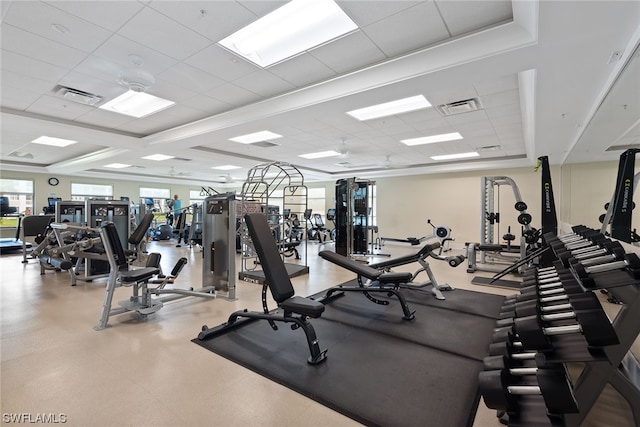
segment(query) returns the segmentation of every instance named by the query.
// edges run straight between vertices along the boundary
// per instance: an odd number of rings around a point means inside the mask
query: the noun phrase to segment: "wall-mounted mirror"
[[[598,218],[604,211],[604,205],[613,195],[619,158],[627,148],[640,148],[640,45],[636,45],[635,49],[628,59],[615,81],[562,166],[562,204],[560,212],[561,220],[570,224],[583,224],[593,227],[599,227]],[[635,210],[634,217],[638,216],[639,220],[634,222],[634,227],[640,227],[640,214]],[[636,166],[636,173],[640,171],[640,167]],[[640,197],[640,193],[636,191],[636,198]]]
[[[603,153],[599,160],[617,160],[621,152],[630,147],[640,148],[640,47],[636,47],[635,51],[628,61],[575,146],[567,158],[566,163],[580,163],[593,161],[594,153]]]

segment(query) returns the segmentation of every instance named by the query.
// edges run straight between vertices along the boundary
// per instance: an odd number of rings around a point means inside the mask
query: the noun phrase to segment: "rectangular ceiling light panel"
[[[228,165],[221,165],[223,166],[218,166],[212,167],[212,169],[221,170],[228,170],[241,169],[241,167],[240,166]]]
[[[480,153],[474,152],[468,152],[466,153],[461,153],[445,155],[433,156],[430,158],[437,161],[445,160],[462,159],[467,158],[478,157]]]
[[[175,104],[175,102],[161,98],[142,92],[129,90],[123,94],[100,106],[99,108],[134,117],[141,118],[153,114],[170,107]]]
[[[155,154],[151,155],[142,157],[144,159],[158,161],[162,161],[174,158],[175,156],[166,155],[160,154]]]
[[[33,143],[58,147],[65,147],[77,143],[78,141],[52,137],[46,136],[42,136],[30,141]]]
[[[327,151],[312,153],[300,155],[298,156],[307,159],[315,159],[328,157],[337,156],[342,154],[338,152],[333,150],[328,150],[330,151]]]
[[[455,133],[442,134],[403,140],[401,142],[409,146],[419,145],[450,141],[464,139],[459,132],[453,132]]]
[[[120,169],[129,167],[132,166],[128,164],[116,163],[112,163],[104,166],[108,168]]]
[[[356,24],[351,20],[333,0],[293,0],[288,3],[220,41],[219,44],[261,67],[266,67],[339,37],[358,28]]]
[[[229,140],[240,143],[248,144],[265,141],[280,138],[283,136],[269,131],[261,131],[255,133],[238,136],[230,139]]]
[[[430,107],[431,105],[422,94],[415,96],[388,102],[350,111],[346,113],[360,121],[362,121],[414,111]]]

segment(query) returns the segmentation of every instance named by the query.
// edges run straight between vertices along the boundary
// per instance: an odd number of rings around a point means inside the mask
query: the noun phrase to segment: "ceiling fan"
[[[181,172],[176,170],[172,165],[167,173],[167,175],[168,175],[172,177],[178,177],[187,176],[191,176],[191,173],[185,172]]]

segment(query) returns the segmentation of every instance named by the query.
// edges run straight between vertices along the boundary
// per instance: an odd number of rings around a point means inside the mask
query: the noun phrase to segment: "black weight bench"
[[[369,265],[372,268],[387,271],[392,268],[399,266],[418,262],[421,267],[413,275],[411,279],[412,283],[403,286],[410,289],[421,288],[432,284],[431,291],[434,297],[439,300],[446,300],[441,291],[450,291],[454,289],[446,283],[439,284],[428,263],[427,258],[432,257],[438,260],[445,260],[450,266],[455,267],[464,261],[464,256],[458,256],[444,257],[434,252],[441,247],[440,241],[433,241],[424,245],[420,250],[415,253],[394,258]],[[430,280],[420,284],[413,283],[418,275],[424,271]]]
[[[361,263],[331,251],[320,251],[319,256],[328,261],[340,266],[357,274],[358,286],[346,286],[340,285],[330,288],[326,292],[318,301],[324,303],[341,296],[346,292],[362,292],[368,299],[377,304],[388,305],[389,301],[376,298],[371,293],[393,294],[398,298],[403,312],[403,320],[414,320],[414,313],[410,310],[404,297],[399,291],[400,285],[411,281],[413,274],[408,272],[385,272]],[[370,285],[366,287],[362,279],[363,277],[371,281]]]
[[[310,353],[307,363],[318,364],[326,359],[326,350],[321,350],[313,327],[307,318],[319,318],[324,311],[325,307],[321,302],[302,297],[296,296],[288,274],[265,215],[261,213],[245,214],[245,222],[249,233],[265,275],[265,283],[262,289],[263,312],[256,312],[245,309],[232,313],[229,317],[227,322],[213,328],[204,326],[198,336],[198,340],[205,340],[220,335],[241,324],[254,319],[267,320],[274,330],[278,329],[275,322],[293,323],[292,329],[302,328],[305,333]],[[280,310],[270,311],[267,306],[267,289],[269,289]]]

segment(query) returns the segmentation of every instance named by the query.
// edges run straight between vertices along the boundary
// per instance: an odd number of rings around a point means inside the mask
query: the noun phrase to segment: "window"
[[[166,188],[162,188],[140,187],[139,193],[140,203],[145,205],[145,212],[153,212],[155,220],[161,222],[165,220],[165,215],[169,210],[167,202],[172,198],[170,189]]]
[[[325,188],[308,188],[308,199],[307,203],[310,210],[311,208],[313,213],[321,214],[324,218],[326,214],[326,210],[325,201],[326,203],[325,194]]]
[[[76,183],[71,183],[71,201],[84,201],[89,199],[108,200],[113,199],[113,185],[90,184]]]
[[[33,201],[34,197],[34,183],[30,180],[4,179],[0,179],[0,195],[7,198],[8,202],[8,209],[0,219],[0,227],[11,228],[16,228],[18,221],[17,214],[32,215],[34,211]],[[12,211],[15,207],[15,212],[8,213],[8,211]],[[6,216],[5,213],[6,213],[13,216]]]
[[[204,193],[200,190],[190,190],[189,193],[189,205],[197,204],[201,204],[207,196],[203,194]],[[183,202],[183,207],[185,207],[184,203]]]

